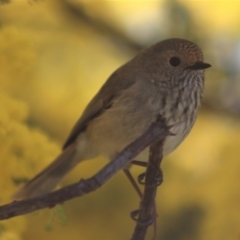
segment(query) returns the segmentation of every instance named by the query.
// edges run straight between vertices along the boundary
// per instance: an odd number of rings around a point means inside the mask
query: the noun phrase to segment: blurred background
[[[159,188],[157,197],[158,219],[158,240],[240,240],[240,61],[240,1],[197,1],[191,0],[127,1],[35,0],[0,0],[0,169],[0,204],[8,203],[13,192],[50,162],[60,152],[61,146],[75,122],[89,101],[111,73],[122,64],[132,58],[141,49],[166,38],[179,37],[194,41],[203,49],[205,61],[212,64],[212,68],[206,71],[205,91],[202,108],[196,123],[190,135],[178,149],[164,160],[162,167],[164,174],[164,184]],[[100,239],[111,240],[130,239],[135,224],[130,218],[130,212],[138,208],[139,198],[121,172],[99,190],[86,196],[64,203],[64,205],[0,222],[0,240],[66,240],[91,240]],[[63,186],[91,176],[107,163],[106,159],[96,159],[82,164],[63,180]],[[139,167],[133,167],[132,171],[135,177],[144,171]],[[150,239],[153,233],[151,228],[146,239]]]

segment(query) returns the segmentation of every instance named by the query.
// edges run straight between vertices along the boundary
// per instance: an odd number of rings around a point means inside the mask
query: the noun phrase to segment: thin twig
[[[145,186],[143,195],[142,200],[140,204],[140,208],[138,212],[138,217],[136,226],[133,233],[132,240],[144,240],[147,230],[150,225],[154,224],[154,235],[153,239],[156,239],[156,213],[155,198],[158,186],[162,183],[163,179],[162,172],[160,168],[160,164],[162,160],[162,155],[164,138],[150,145],[150,152],[148,164],[145,177]]]
[[[81,180],[77,183],[71,185],[56,191],[37,197],[29,199],[19,201],[15,201],[9,204],[4,205],[0,207],[0,220],[8,219],[17,216],[25,214],[41,209],[49,207],[53,207],[57,204],[60,204],[64,202],[73,198],[82,196],[99,188],[108,180],[112,177],[119,171],[130,164],[131,160],[136,156],[144,149],[152,143],[159,140],[163,140],[169,134],[169,128],[162,124],[163,123],[157,122],[159,123],[153,123],[146,132],[133,142],[126,147],[114,160],[110,162],[96,174],[92,177],[85,180]]]

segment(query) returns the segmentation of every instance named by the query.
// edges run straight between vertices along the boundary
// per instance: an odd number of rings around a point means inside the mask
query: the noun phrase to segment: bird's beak
[[[210,64],[199,61],[196,62],[196,63],[190,66],[185,68],[185,69],[196,70],[201,70],[211,67],[211,65]]]

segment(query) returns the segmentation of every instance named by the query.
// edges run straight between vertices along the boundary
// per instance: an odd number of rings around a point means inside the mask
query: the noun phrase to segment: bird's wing
[[[133,85],[135,81],[134,77],[125,74],[125,70],[129,67],[126,64],[112,74],[96,95],[90,102],[84,111],[82,115],[78,121],[77,121],[72,130],[63,147],[64,150],[68,146],[73,142],[74,142],[80,133],[85,130],[89,122],[93,119],[101,115],[106,109],[110,108],[115,98],[123,91]]]

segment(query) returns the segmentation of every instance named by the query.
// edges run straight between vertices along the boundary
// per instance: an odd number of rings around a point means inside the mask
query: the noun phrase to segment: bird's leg
[[[140,198],[141,200],[143,195],[143,194],[134,178],[131,173],[129,169],[130,168],[127,168],[123,170],[129,180],[133,186]],[[154,235],[156,235],[156,231],[157,227],[156,228],[157,221],[157,217],[156,204],[154,201],[153,206],[153,221],[154,231]],[[161,184],[163,180],[162,171],[158,166],[155,166],[152,162],[151,164],[159,171],[159,175],[157,181],[157,185],[159,185]],[[133,165],[141,166],[143,167],[147,167],[148,162],[137,161],[139,160],[134,160],[130,163]],[[133,220],[137,220],[138,218],[139,209],[131,212],[131,216]],[[145,184],[144,180],[145,176],[145,172],[138,176],[138,182],[141,184]]]
[[[147,162],[137,161],[139,160],[134,160],[130,163],[133,165],[144,167],[146,168],[148,163]],[[138,178],[138,183],[142,185],[146,184],[145,183],[144,178],[145,180],[145,173],[146,172],[142,173],[138,176],[137,180]]]
[[[156,179],[157,181],[158,186],[162,184],[161,183],[163,182],[163,176],[162,171],[160,167],[156,166],[152,163],[151,164],[158,170],[159,174],[158,179]],[[145,167],[147,167],[148,163],[147,162],[137,161],[139,160],[134,160],[130,163],[133,165]],[[146,184],[145,183],[144,179],[145,177],[145,173],[146,172],[142,173],[138,176],[138,183],[142,185]],[[132,175],[131,177],[133,178]],[[130,175],[130,172],[129,173]]]
[[[127,177],[128,179],[129,180],[136,191],[138,195],[140,198],[141,200],[143,195],[142,192],[134,178],[131,173],[129,169],[130,168],[126,168],[124,169],[123,170],[123,171]],[[137,221],[139,209],[132,211],[131,214],[131,218],[135,221]]]
[[[137,193],[140,198],[141,200],[143,195],[143,194],[137,183],[131,173],[129,169],[130,168],[126,168],[123,170],[125,174],[131,183]],[[136,160],[134,160],[130,163],[133,165],[141,166],[143,167],[147,167],[147,163]],[[138,214],[139,210],[138,209],[131,212],[131,218],[136,221],[137,221]],[[144,174],[145,176],[145,173]],[[138,178],[139,180],[139,177]]]
[[[129,180],[136,191],[138,195],[140,198],[141,200],[142,196],[142,192],[139,187],[131,173],[129,169],[127,168],[123,170],[125,174]]]
[[[145,167],[147,167],[147,162],[143,162],[138,160],[134,160],[130,163],[133,165]]]

